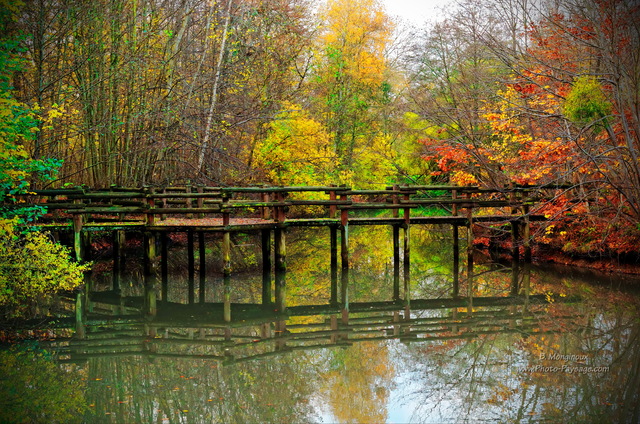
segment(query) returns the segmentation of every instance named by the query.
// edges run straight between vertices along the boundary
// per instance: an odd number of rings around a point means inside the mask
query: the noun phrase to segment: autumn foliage
[[[168,2],[129,0],[86,2],[29,1],[4,3],[3,24],[15,58],[26,65],[10,79],[17,96],[37,117],[37,125],[20,149],[31,159],[64,161],[57,181],[40,185],[86,184],[91,186],[198,183],[212,186],[254,184],[345,184],[360,188],[377,188],[396,183],[450,183],[498,188],[512,184],[561,187],[540,212],[554,218],[553,227],[542,227],[536,236],[570,252],[620,253],[634,250],[627,241],[635,239],[640,219],[640,189],[638,93],[639,6],[624,0],[571,0],[545,3],[459,0],[441,19],[407,31],[402,22],[392,19],[378,0],[329,0],[318,5],[307,0],[281,1],[244,0]],[[593,235],[579,235],[584,228],[595,228]]]

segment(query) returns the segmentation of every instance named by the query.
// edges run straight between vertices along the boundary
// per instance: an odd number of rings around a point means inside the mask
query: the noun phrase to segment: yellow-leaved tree
[[[336,159],[331,144],[330,136],[323,125],[312,118],[309,113],[300,106],[292,103],[284,103],[283,109],[269,125],[267,137],[256,145],[255,152],[255,164],[267,172],[269,180],[275,185],[322,185],[331,180],[331,168]]]
[[[384,184],[394,172],[392,165],[393,155],[390,138],[385,134],[384,127],[385,108],[390,104],[391,86],[387,80],[387,61],[385,55],[393,28],[392,23],[378,0],[329,0],[321,15],[323,23],[319,40],[315,80],[317,96],[316,109],[331,136],[332,146],[337,157],[336,169],[339,182],[361,186],[365,186],[375,182]]]

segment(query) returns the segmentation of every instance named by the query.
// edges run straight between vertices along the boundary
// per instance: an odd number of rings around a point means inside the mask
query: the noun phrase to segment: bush
[[[30,309],[47,301],[49,297],[57,292],[74,289],[83,283],[83,272],[88,270],[89,266],[76,263],[70,257],[69,249],[50,240],[47,235],[41,232],[20,233],[17,228],[17,219],[12,220],[0,219],[0,306],[4,311],[5,318],[26,317]]]

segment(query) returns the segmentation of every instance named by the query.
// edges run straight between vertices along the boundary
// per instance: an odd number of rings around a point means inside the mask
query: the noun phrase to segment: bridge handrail
[[[331,217],[347,214],[351,210],[388,210],[396,216],[398,210],[403,209],[407,219],[410,209],[433,206],[449,209],[454,216],[459,208],[468,209],[510,207],[512,215],[519,208],[526,215],[530,206],[542,200],[543,196],[531,197],[533,191],[562,188],[555,185],[550,187],[518,186],[491,189],[474,186],[434,185],[417,185],[405,186],[397,185],[379,189],[356,189],[346,186],[270,186],[236,187],[175,186],[163,187],[112,187],[105,189],[92,189],[85,187],[37,190],[24,197],[22,205],[29,204],[45,206],[57,213],[66,213],[91,219],[92,214],[142,214],[147,223],[152,222],[157,214],[162,220],[168,215],[186,215],[190,217],[194,214],[221,214],[228,219],[236,211],[254,212],[259,209],[263,218],[268,219],[272,216],[278,221],[284,221],[289,209],[302,206],[319,207]],[[329,197],[322,199],[300,198],[294,195],[311,192],[323,193]]]

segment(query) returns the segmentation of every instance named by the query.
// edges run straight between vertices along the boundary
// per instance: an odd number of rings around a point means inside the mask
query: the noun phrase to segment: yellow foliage
[[[23,235],[18,232],[15,220],[0,219],[0,306],[10,309],[9,316],[22,316],[27,308],[34,302],[41,301],[58,291],[71,290],[83,283],[83,272],[89,269],[89,265],[81,265],[70,260],[68,249],[51,241],[48,236],[40,232],[29,232]]]
[[[324,184],[329,178],[331,167],[335,160],[335,155],[331,148],[331,140],[329,135],[322,124],[314,120],[301,106],[286,102],[277,119],[270,124],[267,137],[256,145],[255,152],[255,161],[257,165],[266,171],[272,183],[280,185],[317,185]]]
[[[384,55],[392,30],[392,24],[379,1],[375,0],[329,0],[323,14],[325,21],[324,33],[321,40],[324,46],[332,47],[341,52],[344,62],[344,71],[346,75],[367,85],[376,86],[383,82],[383,73],[386,67]]]

